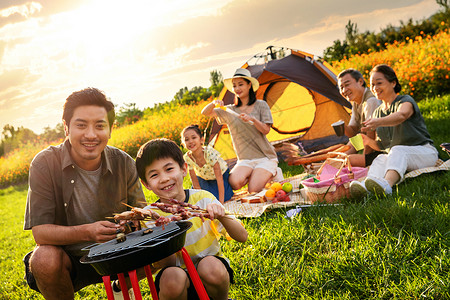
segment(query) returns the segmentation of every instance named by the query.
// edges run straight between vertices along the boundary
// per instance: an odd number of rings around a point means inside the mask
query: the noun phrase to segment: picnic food
[[[169,199],[173,204],[158,202],[150,204],[150,206],[154,207],[164,212],[173,214],[170,216],[161,216],[157,213],[150,209],[145,209],[134,207],[132,207],[127,204],[123,203],[125,205],[131,207],[131,211],[126,211],[122,213],[115,214],[113,218],[117,221],[129,220],[133,220],[146,221],[155,220],[155,226],[164,226],[164,225],[174,221],[186,220],[192,217],[199,217],[203,221],[207,218],[212,219],[206,209],[201,209],[199,206],[190,204],[190,203],[181,202],[175,199]]]
[[[282,190],[286,192],[287,193],[291,192],[293,188],[292,184],[289,182],[285,182],[284,184],[283,182],[282,189]]]
[[[274,190],[270,189],[268,189],[265,194],[266,199],[270,201],[271,199],[272,201],[275,196],[275,192],[276,193]]]
[[[274,190],[276,192],[282,189],[282,185],[278,182],[274,182],[270,187],[270,189]]]
[[[265,196],[260,196],[262,197],[252,198],[245,198],[241,199],[241,202],[244,203],[262,203],[266,202],[266,200]]]
[[[290,199],[288,193],[287,194],[284,190],[280,190],[276,192],[276,197],[277,201],[285,202],[290,201]]]

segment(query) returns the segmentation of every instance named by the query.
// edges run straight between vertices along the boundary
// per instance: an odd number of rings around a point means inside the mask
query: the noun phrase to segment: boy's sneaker
[[[384,179],[380,178],[368,177],[365,182],[365,185],[368,191],[380,196],[383,195],[388,195],[392,194],[392,189],[388,182]]]
[[[351,182],[349,188],[351,197],[354,198],[358,199],[367,196],[368,192],[364,184],[364,182],[361,182],[357,180],[355,180]]]
[[[111,285],[112,287],[114,298],[116,300],[124,300],[124,297],[121,290],[119,290],[118,285],[116,286],[115,282],[117,281],[112,281]],[[135,300],[135,297],[134,292],[132,288],[131,287],[128,291],[128,295],[129,293],[130,300]]]

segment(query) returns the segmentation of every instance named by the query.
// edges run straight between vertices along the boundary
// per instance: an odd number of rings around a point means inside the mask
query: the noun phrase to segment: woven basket
[[[339,153],[337,158],[327,158],[318,171],[316,176],[320,181],[318,182],[314,182],[314,178],[309,178],[301,182],[305,188],[308,199],[311,203],[318,202],[334,203],[341,199],[350,196],[349,189],[350,182],[354,180],[362,181],[367,175],[367,168],[356,167],[352,168],[347,155],[343,153]],[[336,163],[334,162],[339,162],[340,166],[334,177],[325,180],[320,180],[320,177],[326,165],[331,165]]]

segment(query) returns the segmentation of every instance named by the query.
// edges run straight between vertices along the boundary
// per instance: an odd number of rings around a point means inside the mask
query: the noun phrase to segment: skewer
[[[206,209],[198,208],[195,205],[195,209],[191,207],[192,205],[182,206],[177,200],[173,199],[173,205],[178,206],[180,206],[185,211],[191,213],[208,214],[208,212]],[[236,215],[237,214],[233,214],[226,212],[224,218],[230,219],[234,219],[233,218],[229,216],[236,216]],[[134,207],[126,203],[122,202],[122,204],[132,209],[134,209]],[[163,212],[166,212],[160,207],[154,206],[156,210],[157,209]],[[144,221],[148,220],[152,220],[154,219],[148,217],[143,219]],[[175,216],[180,214],[178,213],[172,213]],[[166,205],[169,207],[172,205],[168,204]],[[200,216],[191,216],[194,217],[202,217]],[[208,217],[206,216],[202,216],[206,218]],[[152,204],[149,205],[152,206]],[[241,215],[237,215],[238,216],[240,216]]]
[[[122,204],[130,208],[134,208],[134,207],[124,202],[122,202]]]

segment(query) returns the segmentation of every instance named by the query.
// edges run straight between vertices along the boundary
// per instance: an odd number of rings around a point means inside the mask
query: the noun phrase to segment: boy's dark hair
[[[178,163],[181,168],[184,166],[185,162],[183,157],[183,153],[177,144],[171,140],[164,138],[150,140],[142,145],[139,150],[136,157],[136,166],[138,174],[141,180],[146,181],[145,171],[147,166],[151,165],[154,161],[165,158],[172,158]]]
[[[399,93],[400,92],[402,88],[400,83],[394,70],[389,66],[385,64],[380,64],[378,65],[374,66],[370,73],[371,74],[375,72],[379,72],[383,74],[387,81],[391,82],[395,82],[396,84],[394,88],[395,93]]]
[[[247,105],[248,106],[249,106],[256,102],[256,94],[254,90],[252,85],[249,90],[249,101]],[[234,104],[238,107],[242,106],[242,102],[240,98],[236,95],[235,98],[235,102]],[[247,83],[251,83],[251,81],[245,78],[241,78],[244,79]]]
[[[363,76],[358,70],[351,68],[349,68],[339,73],[337,76],[338,79],[343,77],[348,74],[352,77],[358,82],[360,78],[363,82],[363,87],[365,87],[367,86]]]
[[[63,110],[63,119],[67,125],[69,125],[75,109],[80,106],[92,105],[106,108],[107,116],[110,128],[111,129],[113,125],[115,119],[115,115],[114,104],[108,100],[103,92],[96,88],[87,88],[82,90],[74,92],[66,99]]]

